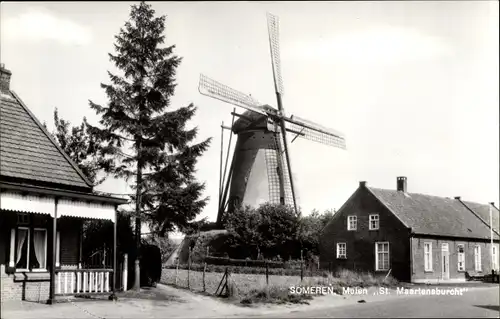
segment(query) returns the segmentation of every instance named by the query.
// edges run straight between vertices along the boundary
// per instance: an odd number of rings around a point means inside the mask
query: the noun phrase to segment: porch
[[[117,205],[125,203],[123,199],[71,192],[48,194],[47,189],[35,190],[5,189],[3,182],[0,189],[0,259],[2,282],[1,290],[2,300],[27,300],[40,302],[55,303],[57,299],[75,295],[102,294],[114,295],[118,288],[116,235]],[[98,257],[91,260],[82,254],[82,232],[84,221],[99,220],[111,223],[113,228],[113,246],[103,249]]]

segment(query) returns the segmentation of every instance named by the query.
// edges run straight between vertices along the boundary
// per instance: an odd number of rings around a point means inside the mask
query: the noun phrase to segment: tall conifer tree
[[[104,151],[107,156],[115,159],[114,164],[107,167],[107,171],[118,177],[132,180],[132,187],[136,192],[131,198],[135,205],[135,221],[136,244],[140,247],[141,220],[149,222],[157,233],[162,234],[176,227],[182,229],[188,226],[207,204],[208,198],[202,198],[204,188],[204,184],[197,181],[194,175],[197,160],[209,146],[211,138],[195,143],[197,128],[188,128],[187,123],[195,114],[196,108],[193,104],[173,110],[169,109],[176,85],[175,77],[181,58],[173,54],[174,46],[164,46],[165,16],[155,17],[155,12],[150,5],[142,2],[138,5],[133,5],[129,19],[115,38],[115,54],[109,54],[110,59],[122,74],[108,73],[112,84],[101,84],[109,100],[107,106],[102,106],[90,101],[90,105],[100,117],[101,128],[92,127],[93,133],[105,142]],[[139,255],[138,253],[134,288],[139,289],[140,284]]]

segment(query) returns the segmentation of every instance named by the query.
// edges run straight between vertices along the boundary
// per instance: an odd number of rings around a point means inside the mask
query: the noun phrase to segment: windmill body
[[[234,150],[232,175],[229,193],[228,204],[229,210],[245,205],[256,207],[264,203],[269,203],[293,205],[292,196],[288,174],[280,174],[280,168],[284,167],[283,163],[279,164],[282,159],[280,155],[280,132],[276,131],[274,123],[265,116],[248,110],[232,125],[232,131],[237,137],[236,145]]]
[[[223,214],[243,205],[257,206],[266,202],[292,205],[298,213],[288,145],[299,137],[308,140],[344,149],[346,145],[344,135],[339,132],[295,116],[289,116],[285,115],[282,98],[284,93],[280,62],[279,29],[279,22],[276,16],[268,14],[268,28],[272,67],[274,78],[274,87],[277,99],[277,108],[259,102],[251,96],[231,88],[203,75],[200,76],[199,90],[202,94],[245,109],[245,113],[239,114],[233,111],[233,124],[229,129],[237,136],[237,140],[228,176],[226,180],[226,169],[222,175],[222,144],[221,147],[221,176],[219,188],[219,208],[217,222],[220,226]],[[292,141],[288,140],[287,134],[292,134]],[[234,116],[238,117],[238,121],[234,121]],[[223,133],[220,141],[223,145]],[[226,167],[229,156],[228,148]]]

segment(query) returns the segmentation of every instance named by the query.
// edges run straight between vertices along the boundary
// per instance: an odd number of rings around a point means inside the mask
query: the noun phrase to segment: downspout
[[[413,229],[409,228],[409,241],[410,253],[409,251],[410,259],[410,277],[409,275],[410,283],[414,282],[413,281],[413,235],[412,230]]]

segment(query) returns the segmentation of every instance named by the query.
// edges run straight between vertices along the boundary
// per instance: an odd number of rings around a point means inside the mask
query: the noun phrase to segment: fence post
[[[303,250],[301,249],[300,269],[301,269],[300,273],[301,279],[301,283],[303,280]]]
[[[189,247],[188,265],[188,269],[187,284],[188,289],[190,289],[190,275],[191,259],[191,247]]]
[[[123,269],[122,277],[123,285],[123,291],[127,291],[128,289],[128,254],[126,253],[124,254]]]
[[[266,285],[268,288],[269,284],[269,266],[267,260],[265,262],[265,267],[266,281]]]
[[[179,259],[177,256],[176,260],[176,264],[175,279],[175,286],[177,286],[178,273],[179,263]]]
[[[203,292],[206,292],[206,286],[205,277],[207,265],[207,261],[206,260],[209,254],[209,248],[207,245],[207,251],[204,262],[203,275]]]

